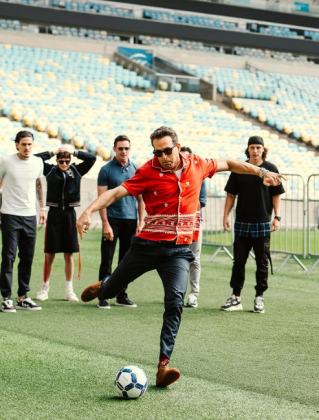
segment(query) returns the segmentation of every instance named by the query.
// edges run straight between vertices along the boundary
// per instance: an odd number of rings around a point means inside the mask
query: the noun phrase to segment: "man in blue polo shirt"
[[[102,222],[101,263],[99,273],[99,279],[102,280],[111,275],[112,271],[112,264],[117,241],[119,238],[119,255],[118,264],[122,259],[129,248],[131,243],[131,237],[141,231],[144,223],[144,203],[141,196],[137,199],[132,196],[127,196],[120,200],[115,202],[107,208],[99,211]],[[114,141],[114,147],[115,157],[107,164],[101,168],[98,178],[98,194],[99,196],[108,190],[119,186],[134,175],[137,167],[129,158],[131,143],[130,139],[124,135],[119,135]],[[137,307],[128,297],[125,289],[117,295],[115,305],[130,307]],[[98,301],[98,308],[103,309],[111,309],[110,305],[104,298]]]

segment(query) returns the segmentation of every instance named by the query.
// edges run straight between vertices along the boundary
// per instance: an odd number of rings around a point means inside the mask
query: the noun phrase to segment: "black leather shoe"
[[[117,297],[115,304],[117,306],[129,307],[134,308],[138,306],[130,300],[128,297]]]

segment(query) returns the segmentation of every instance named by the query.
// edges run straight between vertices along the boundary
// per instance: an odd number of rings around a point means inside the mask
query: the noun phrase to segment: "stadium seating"
[[[310,39],[314,40],[319,41],[319,32],[306,30],[305,29],[304,34],[306,39]]]
[[[143,17],[147,19],[157,20],[167,22],[176,23],[187,24],[206,27],[219,29],[238,30],[246,32],[246,30],[240,29],[236,23],[222,20],[222,19],[205,16],[187,14],[167,11],[163,11],[151,9],[145,9],[143,12]]]
[[[45,6],[46,1],[44,0],[1,0],[10,3],[17,3],[25,5],[40,6]]]
[[[299,29],[297,30],[282,26],[277,26],[253,23],[248,23],[244,25],[231,21],[226,21],[222,19],[205,15],[180,13],[167,10],[144,9],[143,16],[145,19],[149,19],[173,23],[187,24],[197,26],[219,29],[223,29],[235,31],[259,33],[265,35],[293,38],[319,40],[319,32],[315,31],[310,31]]]
[[[303,35],[299,36],[297,31],[294,31],[286,27],[275,26],[269,25],[271,26],[261,26],[258,28],[258,32],[265,35],[269,35],[276,36],[292,38],[304,38],[304,36]]]
[[[142,18],[165,22],[183,24],[217,29],[221,29],[244,32],[261,33],[259,34],[281,37],[308,39],[315,41],[319,41],[319,31],[312,31],[300,29],[293,29],[285,26],[273,25],[268,25],[264,23],[236,21],[232,20],[227,20],[212,16],[201,14],[193,14],[163,9],[143,9]],[[122,4],[117,7],[110,5],[103,1],[67,0],[4,0],[8,2],[34,6],[41,6],[57,8],[72,11],[122,17],[134,18],[139,17],[139,13],[135,13],[134,10]]]
[[[198,51],[208,53],[225,54],[224,49],[210,45],[206,45],[201,42],[183,40],[179,39],[174,39],[159,37],[154,37],[142,35],[136,38],[132,38],[115,35],[112,35],[103,30],[94,30],[85,28],[69,27],[53,25],[49,27],[41,27],[42,32],[44,31],[49,34],[56,36],[78,37],[84,39],[90,39],[107,42],[124,44],[133,41],[137,44],[181,50]],[[313,61],[305,56],[296,56],[287,52],[282,52],[240,47],[234,47],[233,49],[227,50],[227,54],[232,54],[240,56],[274,59],[282,61],[297,62],[302,62]],[[11,30],[35,33],[39,33],[41,29],[37,25],[24,23],[17,20],[13,20],[0,19],[0,30]]]
[[[305,62],[311,61],[305,56],[296,56],[291,53],[287,52],[282,52],[267,50],[263,50],[254,48],[236,47],[234,49],[234,54],[238,56],[242,56],[254,58],[259,58],[274,59],[282,61],[293,62]]]
[[[113,138],[122,133],[129,135],[133,142],[132,159],[140,165],[153,155],[149,139],[150,133],[160,125],[172,126],[178,132],[181,143],[190,147],[196,152],[204,156],[221,157],[229,157],[243,159],[248,137],[257,133],[264,137],[266,145],[270,150],[270,159],[274,159],[283,173],[318,173],[319,166],[312,153],[305,148],[294,148],[285,140],[279,140],[279,136],[252,124],[205,101],[198,95],[168,94],[164,92],[149,93],[142,89],[148,81],[106,59],[99,55],[4,45],[0,45],[0,94],[1,124],[8,128],[2,131],[1,144],[9,141],[20,128],[21,124],[37,132],[37,143],[44,148],[52,147],[52,142],[61,140],[78,148],[84,148],[101,156],[100,162],[111,157]],[[142,90],[133,92],[132,87],[139,83]],[[95,177],[99,168],[98,164],[92,169]]]
[[[229,97],[244,98],[246,99],[234,100],[234,105],[237,110],[242,110],[262,122],[297,139],[311,144],[315,147],[319,147],[319,116],[318,112],[319,98],[312,93],[319,91],[319,78],[297,76],[227,68],[219,68],[191,65],[180,64],[179,67],[216,85],[219,92]]]
[[[122,17],[135,17],[133,11],[133,10],[123,7],[117,7],[111,6],[106,3],[101,2],[83,1],[79,1],[71,0],[73,1],[56,0],[52,0],[51,5],[52,7],[56,7],[62,9],[73,11],[78,11],[88,13],[95,13],[115,16]]]

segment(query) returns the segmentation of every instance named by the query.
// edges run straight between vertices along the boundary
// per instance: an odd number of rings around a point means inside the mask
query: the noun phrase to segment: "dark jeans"
[[[101,245],[101,261],[99,273],[99,280],[102,280],[108,277],[112,274],[112,267],[113,259],[116,247],[117,241],[119,238],[119,253],[118,264],[121,262],[124,256],[129,249],[131,244],[131,240],[132,236],[136,233],[137,221],[136,219],[122,219],[108,217],[109,223],[113,230],[114,237],[113,241],[104,240],[102,236]],[[118,293],[117,298],[127,297],[126,291],[127,287],[126,287]]]
[[[170,358],[173,351],[176,336],[180,325],[183,308],[184,298],[187,288],[188,283],[189,263],[195,260],[194,255],[187,245],[176,245],[172,242],[158,241],[158,243],[133,236],[131,247],[121,262],[110,277],[104,281],[101,288],[103,297],[107,299],[115,296],[132,281],[149,271],[156,269],[162,281],[164,289],[164,309],[163,322],[160,339],[160,353]]]
[[[234,260],[230,285],[233,289],[234,295],[239,295],[244,285],[245,277],[245,267],[250,250],[253,249],[255,254],[257,268],[256,273],[256,284],[255,288],[256,292],[256,296],[262,295],[264,291],[266,291],[268,287],[268,264],[270,256],[270,235],[258,238],[242,238],[235,234],[234,247]]]
[[[13,265],[16,257],[17,247],[19,248],[18,281],[18,296],[26,295],[30,289],[29,286],[31,274],[31,270],[35,248],[36,236],[36,216],[32,216],[28,217],[2,214],[2,256],[0,280],[1,293],[3,298],[11,298],[12,294],[12,283]]]

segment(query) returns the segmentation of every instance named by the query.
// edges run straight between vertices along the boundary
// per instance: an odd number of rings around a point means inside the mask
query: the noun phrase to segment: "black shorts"
[[[51,207],[49,211],[47,220],[44,253],[74,253],[79,252],[79,246],[76,225],[76,214],[74,208],[68,208],[64,210],[60,208],[55,208]]]

